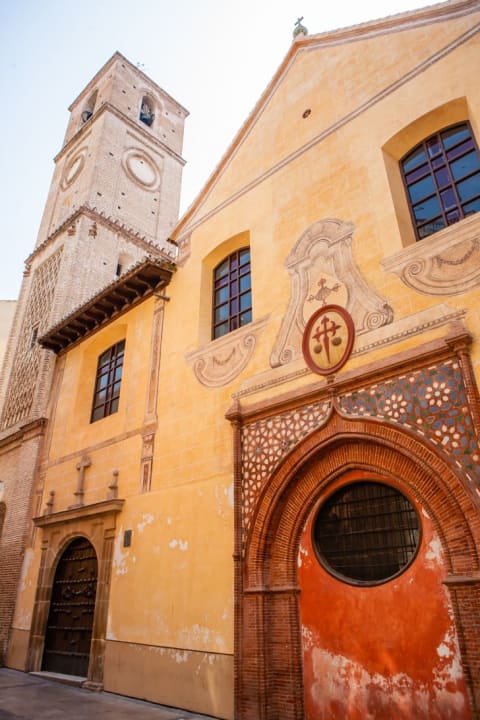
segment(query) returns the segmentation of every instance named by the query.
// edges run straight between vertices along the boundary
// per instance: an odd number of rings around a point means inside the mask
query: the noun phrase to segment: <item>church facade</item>
[[[69,265],[93,276],[108,244],[110,268],[89,286],[75,278],[65,296],[82,292],[38,328],[33,347],[45,363],[44,385],[26,398],[43,397],[42,410],[25,425],[10,414],[24,396],[16,388],[17,361],[8,356],[1,462],[37,442],[24,518],[23,563],[5,645],[6,664],[17,669],[72,674],[86,685],[229,719],[247,720],[364,718],[473,719],[480,714],[480,401],[479,397],[480,189],[480,93],[473,68],[478,65],[479,7],[473,0],[455,1],[333,32],[310,36],[300,24],[289,52],[221,162],[185,216],[174,227],[182,149],[161,138],[173,110],[178,130],[186,112],[157,89],[117,54],[71,107],[83,124],[69,136],[48,213],[61,228],[29,258],[33,264],[46,248],[58,248],[58,278],[68,257],[88,246],[90,254]],[[115,157],[115,181],[98,188],[88,166],[95,129],[108,121],[121,124],[117,134],[100,136],[98,158]],[[116,71],[138,89],[130,120],[121,93],[111,95],[107,110],[95,104]],[[151,217],[155,197],[173,209],[159,220]],[[81,209],[71,207],[80,191],[86,193]],[[9,506],[7,495],[2,543],[6,537]],[[28,299],[23,300],[25,318],[32,315]]]

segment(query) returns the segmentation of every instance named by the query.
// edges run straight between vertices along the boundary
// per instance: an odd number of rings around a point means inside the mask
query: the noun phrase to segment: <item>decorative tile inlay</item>
[[[243,493],[244,532],[247,534],[256,500],[263,486],[275,467],[286,454],[303,438],[321,425],[327,418],[331,403],[327,400],[282,413],[276,416],[260,420],[244,426],[241,431],[242,447]]]
[[[455,460],[456,464],[466,472],[470,479],[480,483],[480,451],[469,407],[461,369],[458,361],[450,360],[439,366],[433,366],[366,388],[361,389],[339,398],[338,407],[345,414],[356,416],[367,416],[389,420],[411,429],[427,438]]]

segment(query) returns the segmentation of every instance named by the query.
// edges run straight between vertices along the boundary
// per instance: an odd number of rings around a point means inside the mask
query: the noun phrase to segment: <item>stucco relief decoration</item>
[[[427,438],[447,454],[465,473],[474,488],[480,487],[480,449],[467,397],[467,393],[460,365],[456,360],[446,362],[440,366],[433,366],[347,394],[336,401],[340,410],[346,415],[359,416],[367,416],[388,420],[410,429]]]
[[[230,382],[245,368],[253,354],[260,334],[266,324],[268,317],[266,317],[248,324],[222,337],[215,340],[195,351],[186,355],[186,360],[192,367],[196,377],[200,383],[208,387],[220,387]]]
[[[330,401],[324,400],[246,425],[242,428],[241,435],[242,446],[243,510],[244,520],[243,524],[244,532],[248,533],[252,515],[259,493],[273,470],[293,447],[308,434],[322,425],[328,417],[331,405]]]
[[[68,159],[65,165],[60,186],[62,190],[66,190],[77,178],[79,176],[85,165],[87,154],[87,147],[83,147],[76,152],[70,159]]]
[[[457,295],[468,291],[480,285],[480,215],[476,214],[407,248],[391,257],[384,260],[383,264],[386,270],[397,274],[408,287],[427,295]]]
[[[122,166],[128,177],[143,189],[152,190],[157,190],[160,185],[160,170],[154,159],[141,148],[130,148],[124,154],[122,158]]]
[[[353,319],[356,334],[359,335],[392,322],[393,314],[391,307],[368,286],[354,261],[352,250],[353,223],[335,219],[325,219],[315,223],[304,232],[285,261],[285,265],[290,275],[291,287],[290,301],[271,355],[270,364],[275,367],[289,363],[301,356],[302,338],[305,327],[313,313],[328,303],[334,303],[345,308]]]

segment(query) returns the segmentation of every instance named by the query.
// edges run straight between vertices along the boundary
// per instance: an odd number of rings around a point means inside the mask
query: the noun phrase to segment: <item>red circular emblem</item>
[[[354,323],[349,313],[339,305],[330,304],[316,311],[310,318],[304,330],[302,345],[303,356],[310,369],[317,374],[326,375],[336,372],[346,363],[352,351],[355,334]]]

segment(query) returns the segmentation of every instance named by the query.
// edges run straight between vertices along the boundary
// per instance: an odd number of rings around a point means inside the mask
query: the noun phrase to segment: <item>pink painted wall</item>
[[[317,507],[308,518],[302,534],[298,558],[303,649],[306,719],[311,720],[464,720],[471,718],[449,593],[442,581],[446,574],[441,544],[432,522],[424,510],[415,503],[421,516],[423,535],[420,550],[412,565],[397,578],[376,587],[355,587],[342,582],[327,573],[316,558],[312,543],[312,525]],[[357,473],[338,482],[335,488],[355,478],[373,478],[373,474]]]

